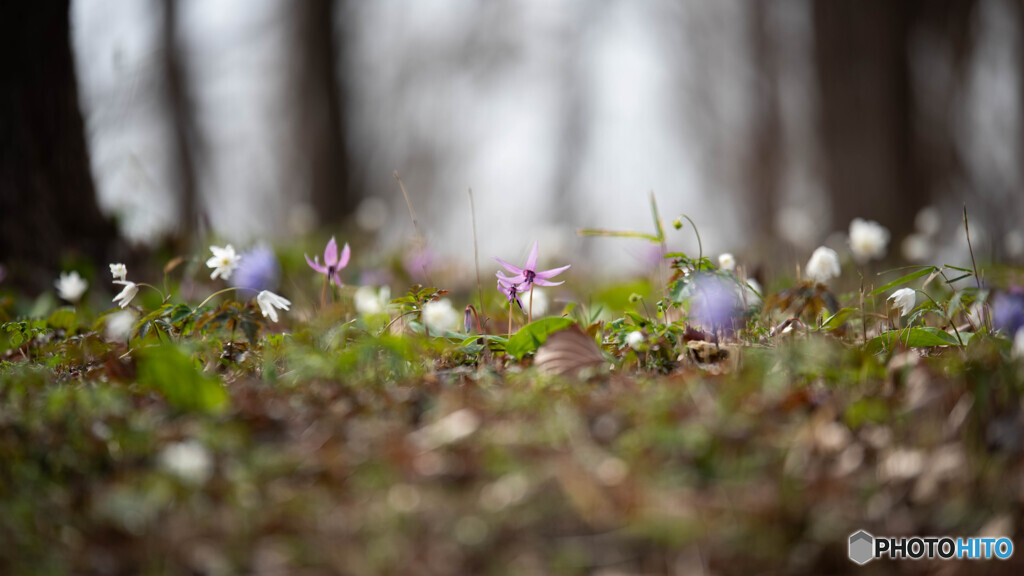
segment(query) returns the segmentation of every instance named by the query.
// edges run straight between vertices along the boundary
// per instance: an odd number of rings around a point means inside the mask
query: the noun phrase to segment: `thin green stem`
[[[530,290],[530,301],[528,315],[528,323],[532,323],[532,313],[533,301],[534,285],[531,281]]]
[[[330,277],[329,275],[325,275],[324,282],[322,287],[321,296],[321,310],[324,310],[326,307],[326,295],[328,288]]]
[[[198,306],[194,309],[197,310],[201,308],[206,304],[212,299],[217,296],[224,293],[237,290],[237,287],[229,287],[218,291],[212,294],[208,297]]]
[[[963,207],[964,219],[965,233],[969,248],[977,287],[980,291],[981,285],[980,277],[977,266],[970,237],[966,203],[965,203]]]
[[[136,286],[142,287],[146,287],[152,289],[156,291],[160,294],[162,301],[166,301],[167,297],[160,289],[150,284],[146,283],[136,283]]]
[[[698,261],[702,260],[703,258],[702,241],[697,227],[693,220],[685,214],[681,215],[689,222],[694,230],[698,242],[698,246],[699,252]]]

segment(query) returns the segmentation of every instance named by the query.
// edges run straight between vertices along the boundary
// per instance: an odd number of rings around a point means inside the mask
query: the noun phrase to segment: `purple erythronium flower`
[[[231,279],[231,284],[240,289],[250,290],[257,293],[263,291],[272,291],[278,289],[280,277],[280,265],[275,253],[268,246],[260,245],[241,255],[239,263]]]
[[[346,243],[339,258],[336,240],[333,236],[325,247],[324,258],[324,263],[320,264],[318,256],[311,261],[307,254],[305,257],[308,264],[311,268],[333,280],[336,286],[343,286],[340,276],[338,272],[347,266],[350,258],[350,246]]]
[[[426,281],[433,266],[437,256],[427,247],[409,249],[403,258],[403,266],[405,270],[414,281],[418,282],[422,282]]]
[[[495,258],[505,269],[514,274],[509,281],[515,284],[520,284],[521,292],[529,290],[534,284],[540,286],[556,286],[565,282],[551,282],[550,279],[567,270],[572,265],[567,265],[562,267],[541,271],[536,271],[538,256],[538,244],[535,242],[528,257],[525,267],[521,268],[508,263],[498,258]]]
[[[991,306],[993,326],[1010,337],[1014,336],[1018,330],[1024,327],[1024,288],[1014,286],[1007,291],[998,293],[994,296]]]
[[[507,301],[510,305],[514,301],[519,307],[521,311],[525,308],[519,296],[523,291],[518,283],[514,282],[514,278],[507,277],[499,272],[497,274],[497,286],[500,292],[505,295]]]

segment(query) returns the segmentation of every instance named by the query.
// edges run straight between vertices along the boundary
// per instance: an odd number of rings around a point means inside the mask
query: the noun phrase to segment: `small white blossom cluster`
[[[805,269],[806,274],[809,279],[815,282],[823,284],[840,275],[841,271],[838,254],[830,248],[822,246],[816,249],[809,260]]]
[[[442,300],[428,302],[423,305],[421,313],[422,321],[430,332],[442,335],[450,330],[454,330],[458,325],[460,315],[454,308],[448,299],[440,299]]]
[[[88,288],[88,282],[75,270],[70,272],[62,272],[55,283],[55,287],[60,298],[72,303],[77,303]]]
[[[890,231],[876,221],[870,221],[860,218],[856,218],[850,223],[849,238],[849,244],[855,260],[862,264],[872,260],[884,258],[890,237]]]
[[[370,286],[362,286],[356,290],[354,297],[354,302],[357,313],[363,316],[373,316],[385,314],[390,303],[390,287],[386,286],[376,289]]]
[[[213,475],[213,460],[207,449],[200,443],[196,441],[184,441],[169,445],[162,450],[158,458],[160,467],[166,472],[177,477],[184,482],[198,485],[203,484]]]
[[[627,345],[634,350],[639,350],[643,344],[645,339],[643,334],[639,331],[632,331],[627,335],[626,340]]]

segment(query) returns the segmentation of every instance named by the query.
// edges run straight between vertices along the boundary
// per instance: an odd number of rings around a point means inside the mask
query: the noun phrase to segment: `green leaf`
[[[567,328],[575,323],[572,319],[561,317],[552,317],[538,320],[524,326],[510,338],[507,347],[507,353],[515,358],[520,359],[527,354],[536,351],[546,340],[551,333]]]
[[[823,322],[822,329],[830,331],[836,330],[845,322],[848,317],[857,311],[855,308],[846,307],[841,309],[827,319]]]
[[[876,337],[868,342],[868,349],[874,351],[880,350],[883,346],[890,347],[897,343],[901,343],[913,347],[952,346],[960,346],[956,336],[934,327],[915,327],[908,330],[896,330],[887,332]]]
[[[663,225],[661,221],[653,190],[650,193],[649,200],[656,231],[656,239],[660,242],[664,242],[665,235]]]
[[[870,296],[876,296],[886,292],[895,287],[906,283],[934,272],[936,269],[932,265],[901,277],[893,281],[886,284],[870,293]]]
[[[626,231],[616,231],[601,229],[578,229],[577,234],[581,236],[594,236],[611,237],[632,238],[645,239],[655,243],[660,242],[658,236],[638,232]]]
[[[52,313],[49,317],[47,321],[48,326],[52,329],[62,329],[69,331],[75,326],[76,314],[74,308],[68,307],[62,307]]]
[[[139,353],[138,364],[138,381],[143,386],[160,392],[172,406],[180,410],[210,413],[223,413],[229,406],[229,398],[227,392],[218,379],[208,376],[199,370],[186,350],[174,345],[168,344],[141,349]]]

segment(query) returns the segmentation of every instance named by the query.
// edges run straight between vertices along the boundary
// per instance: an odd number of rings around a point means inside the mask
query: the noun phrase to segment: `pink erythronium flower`
[[[333,236],[325,247],[324,256],[324,262],[322,265],[317,256],[311,261],[307,254],[305,257],[308,264],[311,268],[320,273],[326,275],[333,280],[336,286],[342,286],[343,284],[340,278],[339,272],[347,266],[350,258],[350,246],[346,243],[339,258],[337,243]]]
[[[513,281],[515,279],[505,276],[499,272],[496,275],[498,280],[497,282],[497,286],[500,292],[506,297],[506,301],[510,304],[514,301],[519,306],[520,310],[525,309],[519,295],[522,291],[517,283]]]
[[[528,291],[534,283],[539,286],[556,286],[565,282],[551,282],[550,279],[567,270],[572,265],[567,265],[562,267],[541,271],[536,271],[538,256],[538,244],[535,242],[528,257],[526,264],[523,268],[518,267],[508,263],[498,258],[494,258],[507,270],[515,275],[506,279],[513,284],[522,284],[520,292]]]

